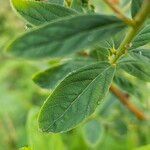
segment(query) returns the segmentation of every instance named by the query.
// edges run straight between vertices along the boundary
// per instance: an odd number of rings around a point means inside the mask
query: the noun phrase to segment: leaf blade
[[[131,46],[130,50],[135,49],[139,47],[143,46],[149,43],[150,41],[150,25],[148,25],[144,27],[136,36],[132,43],[132,48]]]
[[[102,124],[100,124],[100,122],[96,120],[92,120],[84,124],[82,128],[83,136],[85,141],[89,146],[93,148],[94,147],[95,147],[99,144],[103,137],[104,133],[104,129]]]
[[[35,29],[24,34],[20,37],[16,39],[9,45],[8,44],[7,50],[16,56],[33,59],[35,58],[54,57],[58,57],[68,55],[82,50],[82,49],[91,47],[98,42],[111,36],[117,33],[125,27],[124,23],[123,23],[115,17],[103,15],[79,15],[77,16],[71,17],[60,20]]]
[[[125,71],[130,74],[140,79],[141,80],[148,82],[150,82],[150,67],[149,63],[144,63],[141,61],[137,60],[129,55],[130,56],[126,58],[121,60],[120,61],[118,65]]]
[[[17,13],[22,17],[29,23],[36,26],[41,25],[60,18],[68,16],[75,15],[78,13],[74,11],[74,10],[66,8],[62,6],[51,3],[47,3],[39,1],[20,0],[19,0],[12,0],[12,6]]]
[[[54,87],[56,87],[65,77],[66,76],[71,72],[82,67],[87,65],[88,64],[93,62],[93,60],[87,59],[75,59],[68,61],[56,66],[51,67],[48,69],[44,71],[37,74],[33,77],[33,81],[38,85],[43,88],[50,89],[54,89]]]
[[[73,128],[79,123],[83,121],[86,117],[93,113],[96,107],[99,100],[103,99],[106,94],[107,93],[113,78],[115,70],[116,69],[112,67],[107,63],[98,63],[79,69],[80,70],[74,72],[64,79],[60,84],[54,91],[53,93],[47,100],[44,104],[41,110],[38,121],[39,121],[39,125],[40,129],[44,132],[53,132],[57,133],[58,132],[67,131]],[[78,81],[79,79],[80,77],[80,81]]]

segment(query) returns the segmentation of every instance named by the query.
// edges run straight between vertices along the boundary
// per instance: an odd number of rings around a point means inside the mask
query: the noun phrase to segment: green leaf
[[[53,4],[42,2],[37,1],[21,0],[12,0],[12,5],[15,10],[26,20],[30,23],[34,25],[39,25],[50,22],[50,21],[58,19],[64,17],[77,14],[74,10],[69,9],[59,5]]]
[[[145,81],[150,82],[150,66],[147,62],[146,64],[140,61],[133,58],[133,57],[129,57],[121,60],[120,59],[119,66],[128,73],[140,79],[140,80],[144,80]]]
[[[35,107],[31,109],[28,116],[27,123],[27,129],[28,141],[29,145],[32,149],[33,150],[58,150],[62,149],[60,150],[65,150],[65,147],[63,143],[60,135],[58,134],[56,135],[52,134],[46,135],[48,134],[44,134],[40,132],[39,132],[38,128],[37,115],[38,117],[39,108]]]
[[[62,5],[64,4],[64,0],[48,0],[48,2],[57,4]]]
[[[28,32],[24,34],[16,39],[7,47],[7,51],[8,51],[15,55],[21,57],[34,59],[33,58],[53,57],[64,56],[83,50],[84,48],[88,48],[91,47],[98,42],[105,39],[110,37],[120,31],[125,27],[124,23],[123,23],[115,17],[111,16],[102,15],[98,15],[94,14],[96,15],[81,15],[63,19],[43,26]]]
[[[54,132],[54,133],[67,131],[73,128],[78,124],[80,123],[86,118],[92,114],[95,110],[100,101],[105,97],[108,91],[114,75],[115,69],[114,67],[110,66],[110,64],[109,64],[105,62],[101,63],[98,63],[87,66],[73,72],[66,77],[57,87],[44,104],[40,112],[38,122],[39,120],[39,125],[40,129],[44,132]]]
[[[83,135],[84,139],[86,142],[90,147],[94,147],[98,145],[102,138],[104,133],[104,129],[101,123],[96,120],[91,120],[93,121],[90,121],[84,124],[82,128]]]
[[[34,76],[33,81],[38,85],[43,88],[52,89],[58,85],[61,81],[62,80],[66,77],[65,76],[74,70],[78,69],[88,64],[89,63],[91,63],[91,60],[87,59],[74,59],[63,63],[62,64],[51,67],[48,69],[42,72],[41,72]]]
[[[131,7],[131,14],[133,18],[134,18],[139,11],[142,5],[143,1],[144,0],[132,0]]]
[[[135,49],[130,51],[129,54],[130,56],[139,61],[145,63],[149,63],[150,65],[150,53],[149,49],[143,49],[139,48],[141,49]]]
[[[132,48],[131,46],[130,51],[131,49],[135,49],[139,47],[143,46],[149,43],[150,41],[150,25],[148,25],[144,27],[136,36],[132,43]]]

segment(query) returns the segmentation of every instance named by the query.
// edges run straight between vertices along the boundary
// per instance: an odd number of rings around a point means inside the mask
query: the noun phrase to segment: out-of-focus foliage
[[[12,11],[9,5],[9,0],[0,0],[0,150],[16,150],[22,147],[25,147],[20,150],[85,150],[150,150],[150,123],[138,121],[126,108],[122,106],[116,98],[110,94],[106,99],[102,101],[95,114],[88,119],[75,129],[65,133],[55,135],[51,133],[46,135],[42,134],[38,129],[37,124],[37,114],[42,103],[49,93],[49,90],[42,90],[35,85],[31,80],[33,74],[43,68],[43,70],[49,66],[53,67],[53,64],[49,64],[43,63],[43,64],[27,61],[29,62],[24,62],[23,60],[11,58],[4,53],[3,49],[6,43],[14,36],[27,29],[26,26]],[[124,72],[122,76],[128,77],[130,83],[137,86],[136,94],[131,90],[131,98],[134,103],[148,114],[149,114],[150,104],[149,85],[145,84],[144,82],[132,77]],[[101,0],[93,0],[96,5],[96,10],[102,12],[105,10],[108,13],[112,13]],[[126,12],[128,4],[131,0],[122,0],[121,5]],[[121,89],[123,81],[117,81]],[[58,62],[54,62],[55,66]],[[123,7],[125,3],[127,6]]]

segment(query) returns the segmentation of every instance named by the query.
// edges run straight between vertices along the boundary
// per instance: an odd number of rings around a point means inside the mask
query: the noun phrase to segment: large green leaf
[[[52,89],[58,85],[65,76],[74,70],[78,69],[94,61],[87,59],[74,59],[63,63],[62,64],[51,67],[48,69],[42,72],[41,72],[34,76],[33,81],[38,85],[43,88]]]
[[[86,142],[90,147],[94,147],[101,141],[104,134],[104,130],[103,126],[99,121],[95,120],[92,120],[84,124],[82,128],[83,136]]]
[[[12,0],[12,5],[15,10],[26,20],[30,23],[34,25],[41,25],[41,24],[49,22],[53,20],[58,19],[62,17],[78,14],[76,12],[72,10],[59,5],[48,3],[36,1],[24,0]]]
[[[98,15],[94,14],[96,15],[81,15],[62,19],[62,20],[45,25],[41,27],[28,32],[19,37],[12,42],[6,49],[15,55],[27,58],[39,58],[48,57],[65,56],[75,52],[83,50],[85,48],[91,47],[99,41],[103,40],[112,36],[123,29],[125,27],[124,23],[123,23],[115,17],[111,16],[102,15]]]
[[[130,74],[140,79],[145,81],[150,82],[150,67],[149,63],[144,63],[141,61],[139,61],[139,59],[134,58],[130,56],[129,57],[124,59],[120,60],[119,65],[121,68]]]
[[[57,87],[44,104],[40,112],[39,119],[39,125],[40,129],[44,132],[56,132],[54,133],[60,132],[67,131],[73,128],[94,112],[94,111],[101,100],[105,97],[107,92],[108,92],[113,76],[114,76],[115,68],[110,65],[110,64],[104,62],[102,63],[98,63],[87,66],[80,69],[68,75]]]
[[[60,150],[65,150],[65,147],[63,143],[60,135],[58,133],[57,135],[51,134],[47,135],[40,132],[39,132],[38,128],[37,115],[38,117],[39,108],[34,107],[34,108],[31,109],[28,116],[27,123],[27,134],[29,146],[30,146],[32,150],[58,150],[62,149]]]
[[[150,25],[145,26],[140,32],[139,32],[135,38],[132,43],[132,47],[129,49],[134,49],[145,45],[149,43],[150,41]]]
[[[138,12],[140,9],[142,5],[143,1],[144,0],[132,0],[131,7],[131,13],[132,17],[135,17]]]

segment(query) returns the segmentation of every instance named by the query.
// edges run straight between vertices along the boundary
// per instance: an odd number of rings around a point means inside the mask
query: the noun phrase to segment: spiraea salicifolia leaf
[[[145,61],[139,61],[139,59],[136,59],[138,58],[131,56],[129,53],[129,56],[120,60],[118,63],[118,66],[122,68],[123,70],[132,75],[140,79],[141,80],[148,82],[150,82],[150,63],[147,61],[143,62]]]
[[[94,14],[92,15],[80,15],[67,18],[62,18],[64,19],[51,23],[47,24],[43,26],[32,30],[22,35],[16,39],[7,47],[7,51],[8,51],[15,55],[19,57],[29,58],[31,59],[49,57],[57,57],[66,56],[75,53],[84,49],[85,48],[89,48],[91,47],[98,42],[102,40],[107,40],[105,39],[109,38],[120,31],[125,27],[125,24],[117,18],[113,16],[101,15]]]
[[[150,43],[150,25],[146,25],[136,36],[131,44],[131,46],[130,50],[135,49],[139,47],[143,46],[149,43]]]
[[[74,11],[74,10],[66,8],[62,6],[56,4],[43,2],[41,1],[22,0],[21,0],[11,0],[13,8],[14,8],[16,12],[20,15],[29,23],[33,25],[39,25],[50,22],[51,21],[62,18],[68,16],[75,15],[78,13]]]
[[[43,88],[50,89],[54,89],[65,77],[66,76],[71,72],[89,64],[94,62],[94,60],[87,59],[83,59],[77,58],[76,59],[72,59],[68,61],[66,61],[62,63],[59,65],[53,66],[42,72],[38,73],[34,76],[33,81],[38,85]]]
[[[114,74],[115,70],[116,69],[109,64],[109,63],[104,62],[102,63],[98,63],[87,66],[75,71],[70,74],[58,85],[54,91],[46,101],[42,107],[40,112],[38,122],[39,120],[39,128],[44,132],[53,132],[55,133],[67,131],[73,128],[78,124],[80,123],[86,118],[92,114],[95,110],[100,101],[105,97],[108,91],[112,81]]]

